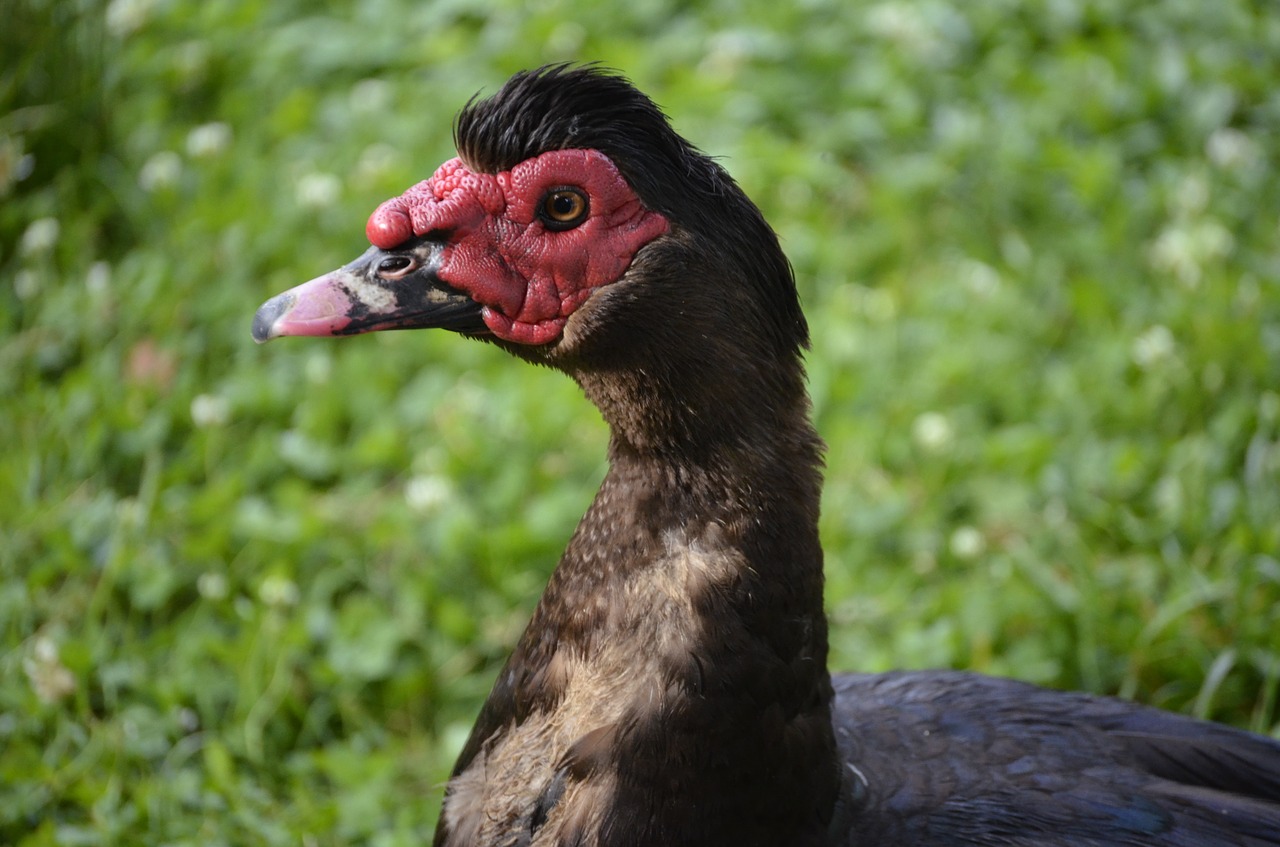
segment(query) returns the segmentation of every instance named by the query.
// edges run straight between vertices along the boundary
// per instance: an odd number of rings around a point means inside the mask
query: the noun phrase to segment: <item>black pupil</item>
[[[570,194],[566,193],[554,195],[552,201],[552,215],[558,218],[568,218],[573,216],[577,211],[577,198]]]
[[[409,264],[409,259],[402,257],[389,257],[383,259],[378,266],[380,271],[386,273],[396,272],[405,269]]]

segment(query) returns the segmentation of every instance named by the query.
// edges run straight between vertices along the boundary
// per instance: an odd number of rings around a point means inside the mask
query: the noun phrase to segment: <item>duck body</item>
[[[833,713],[840,761],[856,766],[851,793],[845,793],[831,844],[994,845],[1272,845],[1279,842],[1280,748],[1272,739],[1113,698],[1045,689],[1017,681],[953,671],[837,675]]]
[[[620,77],[588,68],[556,67],[518,74],[491,98],[471,101],[455,124],[460,157],[373,214],[366,229],[373,246],[353,263],[271,299],[255,316],[253,336],[342,335],[394,328],[441,327],[496,344],[519,358],[561,370],[576,381],[610,426],[609,470],[483,709],[448,784],[435,842],[442,847],[532,845],[859,845],[1280,845],[1280,741],[1120,701],[952,671],[830,676],[818,523],[822,445],[810,422],[802,360],[808,334],[789,265],[765,219],[722,168],[675,134],[657,107]]]

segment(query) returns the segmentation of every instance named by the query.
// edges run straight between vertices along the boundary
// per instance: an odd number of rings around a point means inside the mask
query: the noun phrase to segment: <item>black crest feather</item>
[[[671,129],[667,118],[656,104],[619,74],[593,66],[554,65],[513,75],[496,94],[484,99],[472,98],[455,122],[455,143],[462,158],[475,170],[490,172],[506,171],[520,162],[551,150],[581,148],[598,150],[612,159],[648,206],[655,209],[660,204],[663,176],[680,176],[692,163],[705,158]]]

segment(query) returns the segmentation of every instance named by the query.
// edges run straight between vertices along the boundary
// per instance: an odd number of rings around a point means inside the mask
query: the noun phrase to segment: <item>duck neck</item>
[[[725,309],[713,288],[682,285],[676,278],[665,288],[607,289],[597,296],[555,364],[575,378],[610,426],[610,468],[485,706],[454,771],[437,836],[437,844],[503,843],[516,835],[535,844],[796,845],[822,844],[841,780],[832,725],[818,522],[821,442],[812,428],[798,349],[804,330],[748,332],[741,328],[766,325],[759,314]],[[663,319],[673,304],[709,323],[695,330]],[[707,302],[683,303],[689,291]]]
[[[725,641],[742,637],[783,658],[815,660],[825,676],[827,640],[822,598],[822,553],[818,538],[821,443],[808,420],[808,400],[799,381],[792,388],[792,402],[763,407],[755,397],[729,398],[723,391],[679,392],[679,396],[717,395],[699,402],[662,402],[670,378],[626,393],[646,400],[613,407],[587,382],[584,386],[603,411],[611,429],[608,472],[593,503],[577,529],[541,603],[550,613],[544,623],[578,621],[559,635],[588,653],[596,643],[616,636],[607,614],[591,615],[583,610],[605,609],[634,594],[640,601],[659,596],[672,578],[671,563],[678,560],[688,628],[695,641],[689,646],[711,654],[738,646]]]
[[[762,404],[754,397],[731,398],[722,391],[699,407],[662,401],[671,379],[626,394],[646,402],[614,404],[587,380],[580,380],[611,424],[610,467],[599,492],[575,533],[509,666],[516,717],[551,713],[595,736],[586,770],[612,774],[611,816],[637,832],[638,843],[790,843],[830,812],[838,779],[830,717],[831,686],[827,670],[827,629],[822,600],[822,555],[817,532],[821,445],[808,420],[808,407],[797,365],[787,403]]]

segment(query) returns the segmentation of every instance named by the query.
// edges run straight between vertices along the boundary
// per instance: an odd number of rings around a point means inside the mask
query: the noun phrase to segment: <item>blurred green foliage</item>
[[[367,212],[450,157],[450,116],[476,90],[492,91],[512,71],[553,60],[596,60],[623,70],[662,103],[683,133],[727,164],[779,229],[800,278],[815,341],[809,364],[817,419],[830,447],[824,522],[835,667],[956,666],[1123,695],[1276,734],[1280,725],[1280,162],[1280,18],[1262,1],[924,0],[681,3],[676,0],[493,2],[244,2],[12,0],[0,36],[0,385],[0,842],[18,845],[420,844],[432,829],[444,777],[487,688],[602,473],[604,428],[567,379],[517,366],[492,348],[426,332],[252,346],[247,323],[260,300],[357,255]]]

